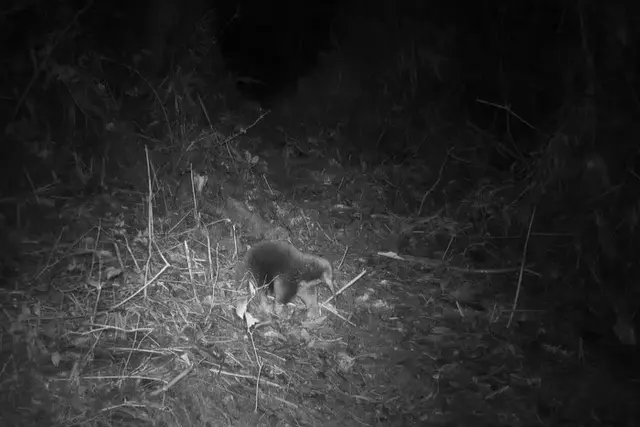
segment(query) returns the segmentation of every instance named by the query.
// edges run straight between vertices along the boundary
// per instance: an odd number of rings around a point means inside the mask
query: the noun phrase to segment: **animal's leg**
[[[318,298],[317,287],[314,285],[304,284],[299,288],[298,294],[305,304],[307,308],[307,317],[310,319],[315,319],[320,317],[320,308],[318,304]]]
[[[273,290],[275,301],[281,304],[284,304],[288,302],[287,297],[289,294],[290,289],[287,288],[295,285],[285,278],[281,276],[276,276],[273,280]]]

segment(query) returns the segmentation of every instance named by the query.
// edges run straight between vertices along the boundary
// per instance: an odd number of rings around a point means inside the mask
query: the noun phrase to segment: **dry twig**
[[[535,217],[537,205],[533,210],[531,217],[523,250],[522,260],[516,292],[516,294],[514,298],[512,310],[510,314],[509,320],[507,324],[507,328],[509,328],[511,324],[516,310],[522,283],[523,275],[525,268],[527,252],[530,235],[531,235],[532,225]]]

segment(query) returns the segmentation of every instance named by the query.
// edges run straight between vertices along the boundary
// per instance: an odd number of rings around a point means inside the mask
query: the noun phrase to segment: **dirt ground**
[[[19,201],[23,233],[5,230],[3,262],[14,271],[0,292],[3,319],[0,381],[3,425],[105,426],[110,425],[219,426],[638,426],[638,357],[636,349],[601,340],[594,344],[575,338],[577,334],[548,301],[534,298],[526,291],[557,279],[522,266],[505,248],[499,263],[483,261],[464,234],[469,222],[459,215],[461,204],[444,209],[428,202],[422,215],[399,215],[388,209],[392,193],[375,169],[339,164],[328,154],[302,158],[286,156],[280,148],[253,149],[250,156],[234,141],[231,159],[222,157],[179,180],[148,173],[156,157],[139,155],[137,167],[126,172],[141,178],[133,188],[119,184],[88,194],[69,196],[44,192]],[[338,289],[359,278],[325,305],[322,318],[307,322],[301,301],[284,308],[271,324],[251,329],[237,314],[238,300],[247,293],[233,281],[233,268],[250,243],[266,239],[287,239],[301,250],[328,258],[333,264]],[[517,288],[524,288],[514,310]],[[208,177],[200,192],[198,177]],[[321,302],[330,296],[322,289]]]

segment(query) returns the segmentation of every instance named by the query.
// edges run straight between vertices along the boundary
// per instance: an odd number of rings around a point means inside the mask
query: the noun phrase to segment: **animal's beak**
[[[328,287],[331,289],[333,295],[334,294],[335,296],[335,290],[332,278],[331,278],[326,275],[325,274],[324,280]]]

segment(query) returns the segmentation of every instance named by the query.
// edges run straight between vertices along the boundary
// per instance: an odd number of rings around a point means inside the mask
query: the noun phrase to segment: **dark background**
[[[393,183],[398,189],[391,211],[424,216],[423,202],[401,191],[414,184],[427,188],[436,180],[443,157],[452,156],[457,164],[445,167],[444,183],[456,182],[455,188],[434,191],[426,201],[430,208],[464,202],[463,194],[483,182],[514,184],[506,194],[488,191],[488,205],[507,206],[519,211],[488,225],[487,236],[502,228],[522,239],[534,211],[537,236],[531,243],[531,259],[544,274],[544,285],[525,290],[554,313],[550,321],[571,324],[568,341],[583,340],[602,350],[610,362],[624,358],[634,370],[637,350],[613,331],[620,322],[632,329],[640,324],[639,249],[640,182],[638,53],[640,6],[637,2],[454,0],[444,2],[379,0],[239,2],[225,1],[20,1],[9,2],[0,8],[0,100],[2,200],[10,200],[52,181],[66,194],[84,194],[94,181],[80,179],[68,167],[72,152],[84,159],[102,159],[107,149],[113,162],[105,166],[114,178],[140,166],[144,158],[132,145],[107,135],[123,123],[133,123],[136,131],[161,145],[168,129],[150,124],[173,116],[149,108],[166,93],[178,92],[176,75],[192,75],[193,87],[179,89],[194,102],[190,118],[208,127],[221,112],[240,110],[252,103],[273,111],[268,119],[303,133],[319,128],[334,130],[322,150],[337,153],[345,166],[385,167],[417,171],[410,179],[398,174]],[[1,205],[7,226],[16,227],[19,222],[8,202]],[[470,223],[483,222],[494,213],[482,208],[469,213]],[[165,89],[136,97],[130,94],[146,86]],[[265,138],[265,147],[280,144]]]

